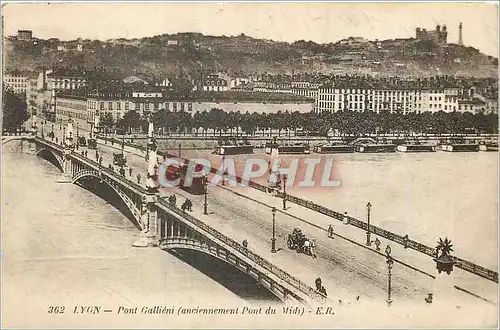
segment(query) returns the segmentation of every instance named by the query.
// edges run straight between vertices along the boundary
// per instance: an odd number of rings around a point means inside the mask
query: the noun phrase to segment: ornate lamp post
[[[393,265],[394,262],[390,254],[391,254],[391,249],[389,245],[388,244],[385,250],[386,254],[386,259],[388,270],[388,285],[387,300],[386,300],[389,305],[393,302],[391,298],[391,278],[392,274],[391,272]]]
[[[369,201],[366,206],[367,206],[367,230],[366,235],[367,239],[366,240],[366,244],[367,246],[371,246],[371,241],[370,224],[370,214],[372,205]]]
[[[181,149],[182,145],[180,142],[178,145],[178,157],[181,158]]]
[[[224,168],[225,164],[225,155],[223,155],[222,160],[223,167],[222,178],[222,186],[225,186],[225,166]]]
[[[286,189],[287,175],[283,175],[283,210],[286,210]]]
[[[275,227],[275,219],[276,209],[274,206],[272,209],[272,226],[273,224],[272,231],[271,249],[271,253],[277,253],[276,248]]]
[[[76,150],[80,149],[79,148],[79,143],[80,145],[79,138],[79,122],[77,122],[76,125]]]
[[[42,140],[44,137],[44,133],[43,129],[44,127],[42,123],[41,130],[41,136]]]
[[[208,213],[207,208],[208,204],[207,203],[208,185],[208,178],[209,177],[205,176],[203,181],[204,187],[204,213],[202,214],[207,215]]]

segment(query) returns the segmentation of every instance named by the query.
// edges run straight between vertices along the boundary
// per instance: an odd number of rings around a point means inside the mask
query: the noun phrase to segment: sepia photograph
[[[498,328],[498,177],[499,165],[498,142],[498,2],[65,2],[2,2],[1,209],[1,328],[239,329],[372,328]]]

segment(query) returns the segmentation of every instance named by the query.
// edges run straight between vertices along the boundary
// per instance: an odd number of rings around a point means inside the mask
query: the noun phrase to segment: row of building
[[[110,114],[114,120],[118,120],[130,111],[136,111],[142,115],[164,109],[168,111],[183,111],[192,115],[215,108],[229,111],[268,113],[286,112],[302,112],[373,111],[378,113],[384,111],[404,113],[446,112],[498,113],[498,100],[488,95],[486,86],[475,87],[431,80],[415,81],[393,79],[381,80],[370,78],[341,76],[332,78],[326,83],[297,80],[288,81],[256,78],[235,78],[226,74],[206,75],[193,85],[193,92],[188,95],[178,95],[168,78],[152,83],[136,76],[129,76],[119,80],[114,80],[105,88],[96,88],[95,76],[82,74],[79,70],[54,70],[44,70],[36,75],[27,75],[20,72],[12,72],[4,75],[4,83],[18,93],[25,94],[29,109],[51,120],[66,120],[71,117],[84,127],[92,123],[97,112]]]

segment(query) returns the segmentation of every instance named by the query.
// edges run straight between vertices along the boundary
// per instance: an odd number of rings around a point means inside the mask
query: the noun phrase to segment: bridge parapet
[[[213,255],[228,262],[254,278],[276,295],[286,301],[317,302],[326,301],[325,297],[303,282],[227,236],[201,221],[160,199],[155,195],[152,200],[145,189],[134,182],[73,151],[66,150],[59,145],[36,136],[35,140],[39,148],[47,149],[64,160],[63,171],[70,173],[73,184],[86,177],[96,177],[112,188],[125,203],[141,227],[143,236],[156,241],[154,245],[160,244],[165,248],[175,247],[209,251]],[[161,230],[163,218],[157,215],[158,211],[168,214],[195,234],[191,237],[170,236],[162,237]]]
[[[196,230],[200,230],[204,231],[203,236],[219,241],[219,244],[226,246],[226,249],[234,251],[238,253],[241,259],[245,259],[261,268],[265,272],[267,276],[273,276],[292,293],[296,296],[298,292],[302,296],[301,300],[308,300],[323,301],[327,298],[322,295],[306,284],[290,274],[281,269],[249,249],[208,225],[185,212],[161,200],[158,203],[159,208],[167,212],[172,213],[184,221],[191,223],[191,227]]]

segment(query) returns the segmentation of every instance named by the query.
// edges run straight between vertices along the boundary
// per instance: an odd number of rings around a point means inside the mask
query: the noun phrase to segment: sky
[[[106,3],[5,3],[2,9],[4,17],[4,35],[15,35],[18,29],[31,29],[35,37],[46,39],[53,37],[63,40],[73,40],[79,38],[106,40],[116,38],[136,38],[181,32],[198,32],[208,35],[236,35],[243,33],[253,37],[292,42],[298,40],[310,40],[320,43],[334,42],[351,36],[362,37],[370,40],[415,37],[415,28],[419,27],[433,30],[438,24],[448,26],[448,43],[458,43],[458,26],[462,21],[464,44],[478,49],[488,55],[498,57],[498,5],[483,3],[387,3],[279,2],[270,3],[258,2],[226,2],[170,3],[162,2],[136,3],[132,2]]]

